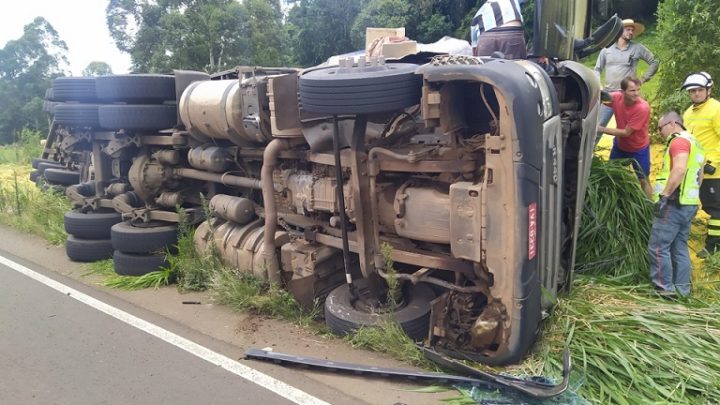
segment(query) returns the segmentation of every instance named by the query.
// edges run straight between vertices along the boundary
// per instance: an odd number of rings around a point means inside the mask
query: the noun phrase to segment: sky
[[[58,33],[60,39],[64,41],[68,47],[69,70],[76,76],[80,76],[87,65],[93,61],[102,61],[108,63],[115,74],[128,73],[130,65],[130,58],[128,54],[122,53],[116,48],[111,38],[105,22],[105,10],[108,0],[23,0],[18,2],[12,7],[5,7],[0,15],[0,49],[10,40],[17,39],[22,36],[24,26],[32,22],[35,17],[42,16],[51,24]]]

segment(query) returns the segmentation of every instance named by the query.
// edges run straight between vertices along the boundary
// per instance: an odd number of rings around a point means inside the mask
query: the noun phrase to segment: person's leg
[[[678,293],[683,296],[689,295],[691,290],[691,278],[692,266],[689,255],[688,248],[688,244],[691,222],[697,211],[697,206],[680,206],[678,210],[679,217],[678,232],[671,246],[671,252],[674,268],[674,278],[673,282]]]
[[[649,180],[650,168],[650,150],[649,145],[641,150],[633,153],[633,167],[638,178],[642,189],[648,198],[652,200],[654,192]]]
[[[710,216],[708,223],[706,234],[705,251],[697,255],[701,257],[706,257],[716,251],[720,251],[720,179],[705,179],[702,184],[700,190],[700,198],[702,206],[702,210],[706,212]]]
[[[599,113],[598,118],[598,126],[606,127],[612,117],[614,113],[612,108],[603,104],[601,104]],[[602,138],[603,132],[598,131],[596,135],[595,145],[596,147],[600,140]]]
[[[650,264],[650,280],[657,290],[669,293],[675,293],[675,288],[673,282],[673,268],[670,248],[678,232],[676,220],[678,207],[668,203],[660,217],[654,217],[648,247],[648,256]]]

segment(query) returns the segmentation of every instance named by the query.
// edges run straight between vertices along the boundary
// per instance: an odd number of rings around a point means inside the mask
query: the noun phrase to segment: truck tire
[[[111,238],[114,249],[125,253],[147,253],[163,251],[167,248],[177,244],[178,234],[178,228],[177,224],[168,224],[161,222],[153,222],[144,226],[135,226],[128,222],[121,222],[112,226],[111,231]]]
[[[48,163],[52,164],[59,165],[64,168],[59,162],[49,159],[37,158],[33,158],[31,164],[33,169],[39,169],[39,167],[38,167],[40,163]]]
[[[168,266],[166,256],[165,254],[137,254],[121,252],[116,250],[113,255],[114,268],[116,273],[120,275],[131,276],[141,276],[151,272],[160,270],[163,268]]]
[[[97,100],[96,93],[96,77],[61,77],[53,80],[50,97],[55,101],[68,101],[89,102],[93,102]],[[49,96],[46,92],[46,98]]]
[[[98,105],[92,104],[72,104],[62,103],[55,106],[54,119],[56,123],[72,126],[99,127],[98,112]]]
[[[62,185],[66,186],[78,184],[80,181],[80,172],[68,170],[66,169],[48,168],[43,172],[43,176],[48,183],[56,185]]]
[[[110,239],[84,239],[69,235],[66,241],[66,255],[72,260],[78,262],[92,262],[107,259],[113,256],[113,251]]]
[[[145,74],[127,74],[125,75],[111,75],[101,76],[96,79],[96,92],[99,99],[110,102],[147,103],[168,101],[169,100],[176,100],[175,85],[175,78],[171,75]]]
[[[365,114],[398,111],[419,103],[421,98],[422,78],[414,73],[418,65],[412,64],[388,64],[375,68],[342,68],[337,66],[313,70],[300,76],[300,96],[302,109],[311,112],[330,114]]]
[[[38,173],[39,171],[42,175],[47,169],[64,169],[68,168],[66,166],[56,162],[39,162],[37,167]]]
[[[177,108],[173,105],[104,105],[99,107],[99,124],[101,128],[112,130],[160,130],[174,127],[177,123]]]
[[[110,240],[111,232],[111,227],[115,224],[121,221],[121,215],[116,212],[92,212],[84,213],[77,211],[68,211],[64,217],[64,226],[67,233],[76,237],[86,239],[106,239]]]
[[[381,319],[381,315],[356,309],[352,304],[348,285],[344,284],[336,288],[328,295],[324,306],[325,320],[331,331],[339,335],[345,335],[364,326],[376,325]],[[430,303],[435,297],[431,288],[423,283],[409,287],[405,295],[405,305],[392,314],[392,319],[399,324],[408,336],[414,340],[422,340],[428,336],[428,332],[430,317]]]

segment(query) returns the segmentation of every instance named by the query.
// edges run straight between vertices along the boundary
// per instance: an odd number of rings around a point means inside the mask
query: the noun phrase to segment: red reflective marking
[[[532,260],[536,256],[537,250],[537,212],[536,203],[534,202],[529,205],[528,210],[528,260]]]

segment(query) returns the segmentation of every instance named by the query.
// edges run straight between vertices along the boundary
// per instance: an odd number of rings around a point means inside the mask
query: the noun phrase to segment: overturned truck
[[[76,208],[65,217],[68,256],[84,262],[112,256],[118,274],[141,275],[164,265],[164,251],[175,243],[180,217],[197,226],[194,243],[199,251],[215,249],[229,266],[285,287],[305,306],[323,302],[326,321],[332,331],[343,334],[390,314],[413,339],[423,339],[440,351],[490,364],[515,362],[530,348],[543,317],[557,293],[570,287],[578,229],[592,153],[600,98],[599,80],[589,69],[571,60],[611,41],[621,28],[616,17],[585,41],[574,40],[571,27],[586,33],[588,10],[562,2],[538,1],[534,50],[541,57],[523,60],[445,55],[414,55],[397,61],[359,58],[303,70],[290,68],[240,68],[210,76],[201,72],[175,71],[173,75],[126,75],[57,79],[48,95],[53,121],[38,175],[65,176],[66,194]],[[393,307],[388,304],[388,280],[399,281]],[[202,206],[209,200],[209,218]]]

